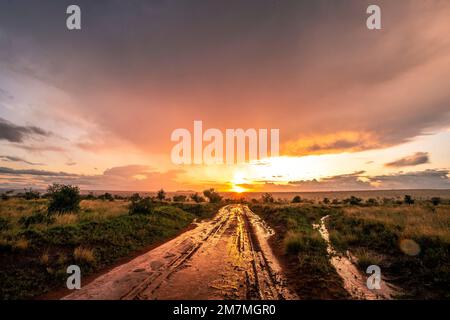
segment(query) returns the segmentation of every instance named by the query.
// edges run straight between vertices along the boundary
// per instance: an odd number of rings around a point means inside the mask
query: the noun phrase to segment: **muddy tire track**
[[[81,289],[63,298],[65,299],[223,299],[293,299],[297,297],[288,289],[280,267],[267,242],[273,231],[245,205],[229,205],[220,209],[214,219],[198,223],[195,228],[133,260],[108,272]]]

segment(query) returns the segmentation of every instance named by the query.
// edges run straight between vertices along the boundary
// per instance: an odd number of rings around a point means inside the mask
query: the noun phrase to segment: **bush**
[[[349,197],[351,198],[347,198],[343,200],[344,203],[352,205],[357,205],[361,204],[362,200],[361,198],[358,198],[354,196]]]
[[[373,198],[370,198],[366,200],[366,204],[370,206],[376,206],[378,205],[378,201],[377,200]]]
[[[204,202],[205,200],[204,198],[197,193],[193,193],[195,194],[191,194],[190,197],[193,201],[197,203]]]
[[[108,201],[114,201],[114,199],[113,195],[107,192],[105,193],[104,194],[99,196],[98,199]]]
[[[3,193],[2,195],[1,193],[1,199],[4,201],[8,200],[9,198],[7,194]]]
[[[56,220],[41,212],[39,211],[29,216],[22,216],[19,220],[19,224],[23,225],[27,229],[30,225],[44,223],[48,224],[52,223]]]
[[[8,229],[10,225],[9,224],[9,220],[5,218],[0,216],[0,231]]]
[[[136,197],[134,196],[129,206],[129,214],[152,214],[154,210],[154,204],[150,197],[142,198],[139,196]]]
[[[40,196],[39,192],[35,191],[34,191],[30,188],[29,190],[25,189],[25,191],[24,195],[23,195],[26,200],[30,200],[39,199],[40,197]]]
[[[157,196],[156,197],[159,201],[163,201],[166,197],[166,192],[162,189],[161,189],[157,192]]]
[[[262,195],[263,204],[264,203],[273,203],[274,201],[274,200],[273,196],[269,193],[266,193]]]
[[[218,192],[216,192],[212,187],[211,189],[205,190],[203,193],[206,198],[208,198],[210,203],[219,203],[222,199]]]
[[[96,197],[91,191],[89,194],[84,196],[84,199],[87,200],[95,200],[96,198]]]
[[[132,202],[134,202],[142,199],[140,195],[138,194],[140,193],[135,193],[128,199]]]
[[[302,201],[301,197],[297,195],[298,196],[296,196],[292,199],[292,203],[300,203]]]
[[[414,204],[414,199],[409,195],[405,195],[404,198],[404,203],[409,205]]]
[[[295,232],[289,231],[288,231],[284,239],[284,244],[285,250],[287,254],[296,255],[302,250],[303,245],[304,245],[300,234]]]
[[[48,187],[47,193],[49,198],[48,210],[49,214],[57,213],[62,214],[70,212],[78,212],[80,208],[79,203],[80,205],[81,198],[79,188],[76,186],[66,185],[54,184]]]
[[[431,200],[432,204],[436,206],[440,204],[441,202],[441,198],[439,197],[432,197]]]
[[[184,195],[174,195],[173,197],[173,201],[176,202],[185,202],[187,197]]]

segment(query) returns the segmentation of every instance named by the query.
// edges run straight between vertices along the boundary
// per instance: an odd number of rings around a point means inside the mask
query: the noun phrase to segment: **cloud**
[[[327,177],[319,180],[315,179],[311,180],[289,181],[288,185],[302,191],[327,191],[350,190],[365,190],[373,188],[368,180],[364,175],[365,171],[356,171],[358,172]]]
[[[14,169],[6,167],[0,167],[0,174],[13,175],[23,175],[40,176],[61,177],[76,177],[77,175],[78,174],[73,174],[62,172],[57,172],[44,170],[26,169]]]
[[[450,188],[449,170],[443,169],[429,169],[429,170],[405,173],[401,172],[396,174],[375,176],[370,178],[372,184],[376,185],[377,188],[388,189],[446,189]]]
[[[196,3],[178,2],[141,3],[134,1],[125,5],[117,1],[106,4],[79,0],[83,8],[100,19],[85,22],[84,28],[90,31],[71,38],[53,24],[59,19],[60,11],[53,1],[39,2],[40,10],[31,10],[23,16],[21,6],[15,2],[6,3],[0,13],[7,49],[0,54],[0,61],[12,69],[67,92],[75,100],[73,104],[57,106],[61,112],[92,120],[98,127],[149,153],[171,151],[170,133],[177,128],[191,128],[193,119],[201,119],[208,128],[280,128],[282,143],[289,147],[282,148],[283,154],[302,154],[366,150],[400,144],[426,132],[448,126],[450,119],[449,65],[450,61],[450,40],[446,32],[450,27],[448,16],[450,3],[442,1],[437,4],[416,0],[407,5],[401,2],[383,2],[383,31],[368,31],[363,20],[367,6],[365,1],[340,2],[331,5],[329,1],[259,1],[257,6],[252,2],[209,1]],[[123,28],[110,21],[125,21],[131,28]],[[339,135],[346,131],[354,132],[354,138]],[[81,148],[91,148],[97,144],[81,143]],[[297,145],[305,139],[309,140],[306,146]],[[34,27],[33,38],[29,34],[30,26]],[[73,50],[74,46],[82,49],[83,53]]]
[[[287,184],[282,184],[271,181],[261,181],[257,184],[240,184],[241,187],[246,187],[253,190],[264,191],[288,191],[292,192],[296,191],[300,192],[329,191],[346,191],[369,190],[413,189],[449,189],[450,185],[449,170],[443,169],[429,169],[429,170],[410,172],[398,172],[393,174],[370,176],[364,171],[359,171],[352,173],[327,177],[319,179],[291,181]]]
[[[15,143],[11,145],[17,148],[25,150],[31,153],[38,153],[50,151],[51,152],[65,152],[66,150],[65,148],[58,146],[54,145],[38,144],[27,144],[29,145]]]
[[[22,126],[16,125],[0,117],[0,140],[6,140],[11,142],[20,143],[26,138],[36,136],[44,136],[46,137],[50,135],[50,133],[38,127],[34,126]]]
[[[4,167],[0,167],[0,186],[20,188],[30,186],[36,186],[41,188],[45,188],[49,185],[55,183],[78,185],[85,190],[104,190],[127,191],[153,191],[162,187],[168,190],[175,190],[186,185],[177,182],[178,176],[185,172],[182,170],[170,170],[166,172],[161,172],[153,171],[150,167],[141,165],[130,165],[126,166],[114,167],[104,171],[103,174],[91,175],[76,174],[64,172],[57,172],[44,170],[24,169],[15,169]]]
[[[401,167],[414,166],[422,164],[429,163],[429,156],[428,152],[416,152],[415,154],[408,156],[405,157],[385,164],[386,167],[392,167],[396,168]]]
[[[128,165],[126,166],[115,167],[108,169],[106,169],[103,174],[107,176],[130,177],[136,175],[145,175],[151,172],[151,168],[149,166],[143,165]]]
[[[31,162],[23,159],[19,157],[11,156],[0,155],[0,159],[5,160],[3,161],[16,162],[22,162],[31,165],[45,165],[42,163]]]

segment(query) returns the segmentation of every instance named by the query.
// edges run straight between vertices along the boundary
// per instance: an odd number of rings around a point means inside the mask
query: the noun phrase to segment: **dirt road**
[[[280,266],[267,243],[267,239],[274,232],[245,205],[229,205],[222,208],[212,220],[201,222],[193,229],[186,232],[174,239],[99,277],[87,285],[62,299],[296,299],[295,295],[286,287]]]

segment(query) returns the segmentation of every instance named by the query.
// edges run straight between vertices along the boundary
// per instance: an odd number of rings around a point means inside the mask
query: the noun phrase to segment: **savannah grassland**
[[[82,286],[84,276],[100,271],[113,265],[120,259],[134,254],[143,249],[161,242],[178,234],[194,220],[212,216],[217,210],[217,206],[208,203],[196,204],[171,203],[167,202],[155,202],[151,212],[131,215],[129,208],[131,202],[127,199],[111,200],[81,200],[79,212],[59,214],[51,216],[47,214],[48,199],[37,199],[27,200],[16,197],[0,200],[0,299],[23,299],[38,298],[44,293],[65,287],[67,277],[66,268],[73,264],[79,265],[82,271]]]
[[[356,257],[358,265],[363,272],[369,265],[374,264],[380,266],[383,274],[394,284],[401,288],[403,292],[399,294],[401,298],[428,299],[450,299],[450,205],[412,204],[408,205],[343,208],[340,214],[332,215],[328,221],[328,228],[330,232],[330,240],[337,249],[342,252],[348,250]]]
[[[408,299],[450,299],[450,202],[434,197],[434,204],[430,199],[406,203],[395,198],[382,200],[370,199],[363,200],[355,197],[342,201],[331,201],[327,199],[317,204],[307,200],[299,203],[276,203],[254,204],[250,207],[268,222],[278,232],[272,240],[272,245],[284,265],[292,285],[302,299],[337,299],[348,298],[348,294],[342,289],[342,281],[328,260],[325,242],[313,225],[319,223],[321,217],[328,216],[327,223],[331,242],[338,254],[349,255],[364,275],[368,265],[374,264],[380,266],[383,278],[399,288],[395,298]]]
[[[285,270],[290,285],[301,299],[349,299],[349,295],[343,288],[343,282],[330,262],[325,242],[313,225],[319,223],[322,217],[329,216],[326,221],[332,244],[339,254],[350,254],[364,275],[367,265],[375,264],[380,266],[384,278],[401,289],[396,298],[417,299],[450,299],[450,203],[448,199],[422,193],[420,199],[413,195],[407,202],[402,196],[385,192],[382,197],[370,198],[359,198],[354,196],[316,199],[279,197],[275,194],[257,198],[254,194],[247,194],[245,198],[223,199],[218,196],[212,203],[204,202],[196,203],[186,198],[146,202],[144,198],[136,202],[135,212],[130,209],[134,201],[129,197],[107,198],[83,196],[78,211],[52,215],[47,213],[49,203],[47,198],[29,199],[12,196],[0,199],[0,299],[19,299],[40,298],[44,293],[64,288],[67,277],[66,267],[74,263],[81,267],[83,276],[100,272],[112,266],[176,235],[189,226],[193,220],[212,217],[219,207],[231,202],[247,203],[252,210],[263,218],[276,232],[269,242]],[[214,194],[206,198],[214,199]],[[146,208],[151,203],[151,211]]]

